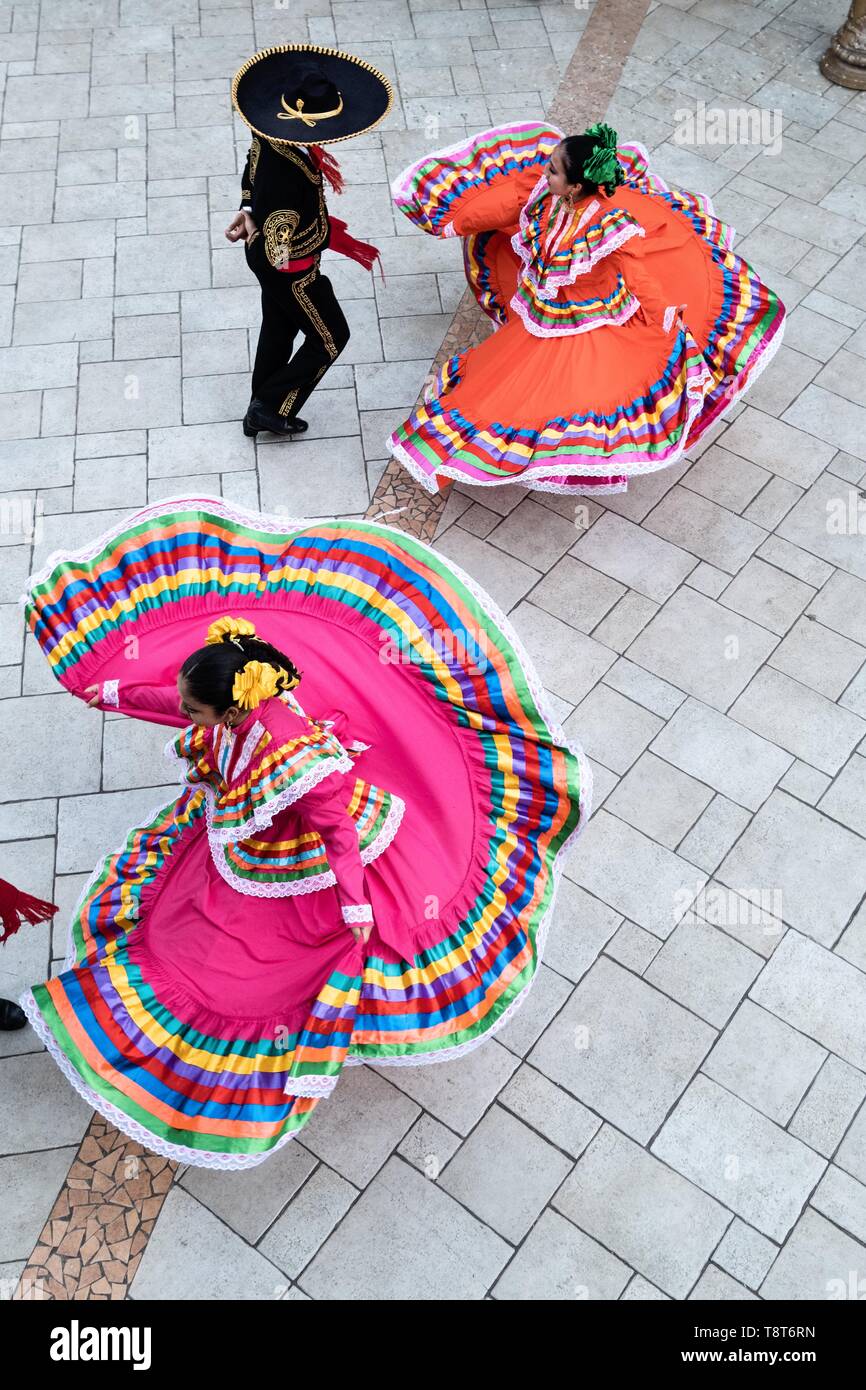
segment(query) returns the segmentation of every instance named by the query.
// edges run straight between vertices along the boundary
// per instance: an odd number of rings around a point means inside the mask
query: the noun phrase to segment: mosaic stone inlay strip
[[[166,1196],[176,1176],[179,1164],[148,1152],[101,1117],[95,1114],[19,1282],[12,1299],[121,1300],[125,1298]]]

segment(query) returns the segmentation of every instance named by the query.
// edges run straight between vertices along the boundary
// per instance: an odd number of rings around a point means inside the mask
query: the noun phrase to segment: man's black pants
[[[247,262],[260,283],[262,295],[262,320],[252,377],[252,396],[262,401],[268,410],[290,419],[294,418],[324,374],[347,344],[350,334],[348,325],[334,294],[330,280],[319,273],[319,257],[309,269],[298,272],[280,272],[270,265],[265,253],[263,236],[259,233],[245,247]],[[304,342],[292,356],[297,333],[304,334]]]

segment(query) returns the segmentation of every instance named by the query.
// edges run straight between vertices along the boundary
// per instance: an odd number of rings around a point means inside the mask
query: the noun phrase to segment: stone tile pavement
[[[846,0],[680,0],[650,5],[606,113],[623,136],[644,140],[661,175],[710,194],[746,253],[790,309],[785,346],[745,400],[682,464],[639,481],[625,496],[580,502],[508,489],[450,491],[435,544],[473,573],[512,616],[567,727],[583,742],[595,771],[595,814],[568,864],[544,963],[529,1001],[502,1033],[461,1062],[417,1069],[352,1069],[300,1139],[248,1175],[186,1169],[149,1212],[149,1238],[135,1255],[132,1298],[393,1298],[794,1299],[862,1296],[866,1254],[866,97],[827,84],[816,67]],[[0,956],[0,994],[13,996],[58,963],[67,915],[97,856],[161,796],[160,730],[87,711],[56,690],[22,625],[16,601],[27,575],[52,548],[81,544],[136,504],[193,490],[292,515],[364,515],[384,469],[384,437],[413,404],[463,291],[459,247],[418,235],[391,209],[387,182],[411,157],[489,123],[544,114],[591,11],[567,3],[469,0],[60,0],[0,5],[3,124],[0,142],[0,721],[0,873],[62,904],[56,924],[20,932]],[[254,444],[240,434],[258,301],[240,250],[223,240],[248,139],[229,109],[226,80],[254,47],[302,37],[350,47],[391,74],[399,95],[385,126],[339,151],[349,186],[336,210],[382,248],[387,284],[332,256],[328,265],[353,329],[350,345],[312,400],[305,440]],[[0,1292],[9,1297],[68,1173],[91,1117],[29,1030],[0,1036],[0,1184]],[[778,119],[782,140],[681,141],[683,114],[717,109]]]

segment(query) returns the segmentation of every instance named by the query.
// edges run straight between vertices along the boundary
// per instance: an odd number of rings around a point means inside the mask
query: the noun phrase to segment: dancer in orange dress
[[[497,330],[477,347],[449,358],[421,406],[389,436],[388,449],[432,493],[456,479],[481,487],[520,482],[530,489],[560,493],[625,491],[631,478],[674,464],[746,389],[780,344],[785,310],[777,297],[732,249],[734,231],[715,217],[709,198],[667,186],[651,169],[643,146],[617,144],[616,132],[602,123],[570,138],[551,126],[522,123],[482,132],[457,146],[427,156],[400,174],[392,188],[396,205],[417,225],[435,236],[463,236],[466,279]]]

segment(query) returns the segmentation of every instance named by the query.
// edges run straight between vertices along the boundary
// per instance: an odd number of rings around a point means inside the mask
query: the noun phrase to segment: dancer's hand
[[[350,928],[355,940],[366,943],[369,939],[372,928],[372,923],[368,923],[361,926],[356,926],[352,925]]]
[[[249,213],[242,211],[238,211],[225,231],[225,235],[228,240],[235,243],[239,240],[247,240],[257,231],[257,227]]]
[[[86,688],[85,693],[89,695],[93,692],[95,692],[87,702],[87,706],[91,708],[97,707],[100,699],[100,685],[91,685]]]

